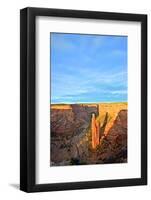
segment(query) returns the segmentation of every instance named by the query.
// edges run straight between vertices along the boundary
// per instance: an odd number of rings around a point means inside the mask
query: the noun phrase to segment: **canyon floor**
[[[119,163],[123,163],[127,162],[127,103],[95,103],[93,104],[52,104],[50,113],[51,128],[50,141],[50,166],[82,165],[87,164],[96,164]],[[96,148],[92,148],[92,135],[91,122],[92,114],[95,114],[96,120],[99,124],[99,144]]]

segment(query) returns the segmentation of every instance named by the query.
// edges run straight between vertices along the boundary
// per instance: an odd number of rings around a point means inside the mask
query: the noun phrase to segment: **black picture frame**
[[[102,12],[75,10],[54,9],[42,8],[35,8],[29,7],[21,10],[20,13],[20,190],[27,192],[32,192],[55,191],[62,190],[85,189],[95,188],[116,187],[126,186],[143,185],[147,185],[147,15],[141,14],[132,14],[120,13]],[[92,19],[115,20],[137,22],[141,22],[141,156],[141,178],[124,179],[116,180],[107,180],[80,182],[60,183],[40,184],[36,184],[35,179],[36,166],[35,159],[35,152],[36,154],[35,145],[35,130],[36,132],[35,125],[35,113],[36,109],[35,107],[36,97],[35,90],[36,86],[35,83],[36,78],[35,71],[36,73],[35,56],[35,20],[37,16],[52,16],[56,17],[77,18]]]

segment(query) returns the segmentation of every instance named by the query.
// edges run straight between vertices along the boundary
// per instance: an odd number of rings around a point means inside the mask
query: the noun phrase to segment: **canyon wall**
[[[91,117],[91,113],[95,113],[97,117],[99,109],[97,104],[90,105],[78,104],[74,104],[72,105],[52,105],[50,114],[51,116],[51,165],[67,165],[73,163],[71,162],[76,162],[77,158],[81,160],[83,158],[88,156],[88,149],[89,141],[88,134],[90,127]]]
[[[107,163],[111,160],[114,162],[126,162],[127,142],[127,103],[114,103],[112,104],[87,104],[55,105],[51,105],[51,110],[50,114],[51,120],[51,136],[50,140],[51,144],[50,162],[50,166],[88,164]],[[95,116],[95,120],[96,124],[100,124],[97,127],[99,135],[99,140],[97,140],[97,145],[93,149],[92,122],[92,114],[96,115]],[[124,156],[122,152],[125,152]]]
[[[51,114],[50,118],[51,122],[51,134],[55,136],[59,136],[66,135],[72,136],[80,133],[88,127],[90,123],[91,117],[91,113],[95,113],[97,116],[99,113],[98,105],[97,104],[91,105],[78,104],[74,104],[72,105],[52,105],[50,114]]]

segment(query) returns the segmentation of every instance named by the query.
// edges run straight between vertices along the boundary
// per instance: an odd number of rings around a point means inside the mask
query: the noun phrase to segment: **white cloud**
[[[111,91],[111,94],[120,95],[127,94],[127,90],[114,90],[116,91]]]

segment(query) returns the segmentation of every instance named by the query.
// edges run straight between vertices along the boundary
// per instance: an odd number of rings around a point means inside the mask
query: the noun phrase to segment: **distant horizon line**
[[[50,104],[61,104],[59,105],[66,104],[64,105],[69,104],[92,104],[105,103],[129,103],[126,101],[115,101],[111,102],[113,101],[109,102],[111,101],[105,101],[107,102],[103,101],[101,102],[79,102],[75,103],[77,102],[73,103],[72,102],[64,103],[59,103],[55,102],[57,103],[51,103],[50,101]]]

